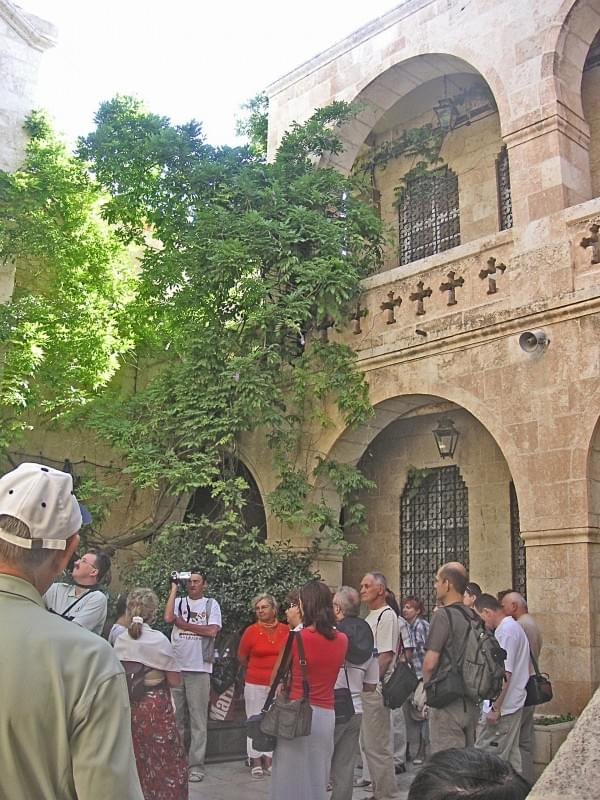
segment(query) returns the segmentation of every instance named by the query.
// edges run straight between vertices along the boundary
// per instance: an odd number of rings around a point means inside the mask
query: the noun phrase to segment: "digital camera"
[[[182,571],[178,572],[174,570],[171,574],[171,580],[178,582],[186,581],[190,579],[192,573],[188,571]]]

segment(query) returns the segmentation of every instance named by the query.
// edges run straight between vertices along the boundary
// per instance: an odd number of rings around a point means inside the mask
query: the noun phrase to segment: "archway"
[[[463,560],[467,562],[473,579],[492,592],[512,586],[519,563],[514,563],[514,521],[511,517],[511,471],[503,453],[488,429],[465,408],[438,397],[424,395],[396,397],[377,406],[374,421],[360,430],[343,434],[330,454],[356,463],[377,486],[376,490],[364,493],[357,499],[366,506],[367,533],[346,530],[347,538],[357,549],[343,561],[343,582],[356,586],[367,569],[383,571],[395,592],[421,593],[428,608],[432,603],[432,582],[435,569],[446,560]],[[460,434],[454,459],[441,459],[432,432],[442,415],[450,416]]]

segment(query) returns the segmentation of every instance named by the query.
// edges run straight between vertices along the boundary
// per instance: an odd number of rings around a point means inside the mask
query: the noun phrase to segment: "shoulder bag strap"
[[[295,635],[295,631],[290,631],[288,637],[278,669],[271,686],[263,707],[262,712],[266,712],[272,703],[276,690],[284,675],[287,668],[287,661],[288,661]]]
[[[302,675],[303,691],[303,696],[306,701],[309,697],[309,687],[306,670],[306,663],[307,665],[302,639],[302,631],[299,631],[297,637],[297,645],[299,653],[299,661]]]
[[[532,662],[535,672],[536,676],[540,676],[540,673],[537,661],[530,647],[530,658]]]
[[[92,593],[100,590],[96,588],[91,588],[77,597],[74,602],[69,605],[59,616],[65,617],[81,600],[87,596]]]

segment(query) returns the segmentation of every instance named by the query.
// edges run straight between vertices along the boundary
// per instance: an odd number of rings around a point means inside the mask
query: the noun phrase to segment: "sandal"
[[[257,779],[262,779],[264,776],[264,772],[262,766],[254,766],[251,770],[251,774],[252,778]]]

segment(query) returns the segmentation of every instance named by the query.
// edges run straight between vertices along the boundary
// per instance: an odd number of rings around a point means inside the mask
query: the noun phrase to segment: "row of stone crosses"
[[[487,279],[488,283],[487,294],[495,294],[497,290],[497,273],[504,273],[507,266],[503,263],[498,263],[496,258],[490,257],[487,261],[487,267],[479,271],[479,276],[482,280]],[[448,271],[446,280],[440,285],[439,291],[448,293],[447,306],[457,305],[456,290],[465,284],[462,276],[456,277],[455,271]],[[395,311],[402,303],[402,297],[395,297],[395,292],[391,289],[387,294],[387,300],[380,304],[380,309],[385,312],[385,320],[388,325],[396,323]],[[409,300],[416,303],[416,315],[421,316],[426,313],[424,305],[425,299],[431,297],[432,293],[431,287],[425,288],[424,281],[418,281],[417,290],[409,295]],[[360,322],[366,315],[368,310],[361,308],[360,300],[355,311],[350,318],[352,322],[352,332],[359,335],[362,331]]]

